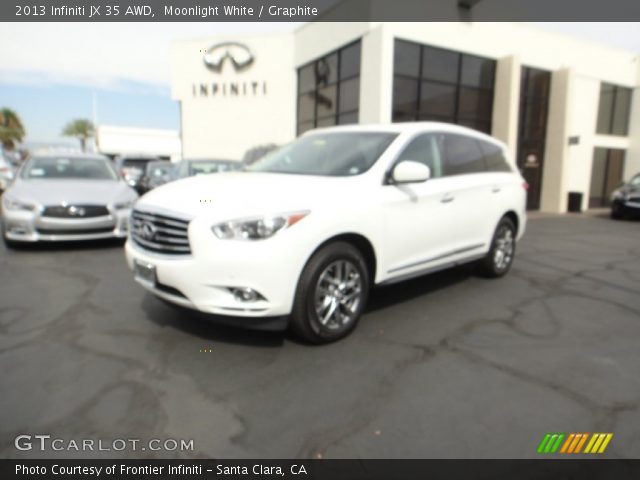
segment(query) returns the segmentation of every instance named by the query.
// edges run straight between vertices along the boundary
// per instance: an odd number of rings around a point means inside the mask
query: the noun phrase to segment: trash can
[[[568,212],[575,213],[581,213],[582,210],[581,205],[582,207],[583,192],[569,192],[568,197]]]

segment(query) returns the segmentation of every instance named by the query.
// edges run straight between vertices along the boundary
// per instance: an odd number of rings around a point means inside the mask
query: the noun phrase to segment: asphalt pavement
[[[285,333],[249,331],[214,325],[207,318],[163,303],[137,286],[126,266],[121,244],[109,242],[0,251],[0,457],[287,458],[534,458],[540,441],[546,432],[613,432],[605,457],[640,458],[640,221],[612,221],[604,215],[536,216],[530,220],[510,275],[495,281],[476,276],[472,268],[463,267],[372,291],[371,303],[357,330],[345,340],[326,346],[308,346]],[[193,439],[194,451],[48,452],[16,450],[13,439],[20,434],[46,434],[66,440],[112,439]]]

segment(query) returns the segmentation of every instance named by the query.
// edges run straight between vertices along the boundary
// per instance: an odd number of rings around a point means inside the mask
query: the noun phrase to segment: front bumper
[[[618,213],[623,215],[634,216],[640,216],[640,200],[632,199],[634,200],[626,200],[617,198],[613,200],[612,204],[612,208]]]
[[[2,214],[2,223],[4,235],[7,240],[18,242],[26,242],[30,243],[42,241],[52,242],[63,241],[80,241],[115,238],[126,238],[128,230],[128,218],[130,213],[129,209],[111,211],[109,215],[97,217],[71,219],[65,218],[43,217],[39,212],[4,210]]]
[[[126,258],[129,268],[134,270],[134,262],[155,267],[156,280],[155,284],[136,278],[139,284],[157,296],[174,304],[212,314],[239,317],[276,317],[290,315],[300,274],[307,260],[308,246],[295,244],[290,231],[284,231],[267,240],[249,242],[217,239],[210,230],[210,226],[198,226],[195,220],[189,226],[191,255],[175,255],[156,253],[144,249],[130,238],[125,245]],[[233,294],[232,288],[251,288],[263,297],[253,301],[242,301]]]

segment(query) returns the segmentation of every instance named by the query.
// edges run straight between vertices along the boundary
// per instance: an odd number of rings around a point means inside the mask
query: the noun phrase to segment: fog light
[[[265,299],[260,293],[250,288],[237,288],[233,287],[228,290],[233,294],[236,301],[243,302],[254,302]]]

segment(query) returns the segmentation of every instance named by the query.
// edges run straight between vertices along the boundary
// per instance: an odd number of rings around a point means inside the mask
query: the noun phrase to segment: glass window
[[[631,100],[632,102],[632,93],[631,89],[604,83],[602,83],[600,93],[598,116],[596,130],[599,134],[624,136],[628,135],[628,128]]]
[[[359,78],[360,68],[360,41],[354,43],[327,55],[298,69],[298,88],[297,129],[298,135],[312,128],[342,123],[353,123],[353,118],[357,122],[358,117],[360,86]]]
[[[421,135],[410,142],[400,155],[397,161],[410,160],[422,163],[429,167],[431,171],[431,177],[436,178],[442,176],[442,163],[440,151],[438,143],[438,136],[433,134]]]
[[[337,88],[334,84],[333,86],[326,87],[318,90],[316,100],[316,114],[318,118],[327,116],[328,115],[335,115],[337,111]]]
[[[452,134],[444,134],[443,147],[445,161],[444,164],[444,174],[448,176],[481,172],[486,171],[483,153],[476,139],[462,135]]]
[[[503,150],[497,145],[485,141],[477,140],[483,153],[484,160],[487,170],[491,172],[510,172],[511,169],[505,157]]]
[[[299,69],[298,76],[298,93],[304,93],[315,90],[315,78],[314,65],[312,64]]]
[[[622,88],[618,88],[616,93],[613,111],[613,116],[611,130],[612,135],[619,135],[624,136],[628,134],[628,125],[630,113],[631,99],[631,89]]]
[[[492,119],[494,82],[496,62],[493,60],[396,39],[394,57],[394,77],[392,118],[394,122],[422,120],[429,120],[460,124],[486,132],[490,132]],[[421,63],[420,77],[417,73],[417,67]]]
[[[335,132],[325,133],[320,132],[299,138],[292,143],[270,153],[249,167],[250,171],[307,175],[332,176],[349,176],[361,174],[369,169],[385,151],[398,135],[393,133],[353,132]]]
[[[420,61],[420,45],[400,40],[396,40],[395,44],[394,59],[394,74],[415,77],[419,77]]]
[[[394,78],[393,91],[393,121],[403,121],[399,118],[414,119],[417,114],[418,96],[418,89],[419,83],[417,79],[412,79],[398,76]]]
[[[433,115],[443,117],[451,117],[455,115],[456,93],[456,89],[455,85],[450,85],[438,83],[426,82],[422,82],[420,93],[420,114]]]
[[[461,79],[460,83],[464,85],[492,89],[494,85],[495,67],[495,62],[484,58],[468,55],[463,55],[462,60]]]
[[[22,173],[22,178],[29,179],[74,179],[97,180],[117,180],[117,176],[114,169],[106,158],[76,157],[34,157],[28,163]]]
[[[357,43],[343,49],[340,53],[340,78],[341,80],[350,78],[355,76],[359,76],[360,72],[361,58],[361,43],[357,41]]]
[[[314,92],[311,92],[300,95],[298,99],[298,120],[299,122],[311,120],[315,117],[315,96]]]
[[[340,83],[339,94],[339,108],[340,112],[348,112],[358,110],[360,87],[360,78],[353,78],[353,79],[344,81]]]
[[[423,51],[422,74],[422,78],[450,83],[457,83],[458,79],[458,74],[460,54],[446,50],[429,47],[424,47]]]

